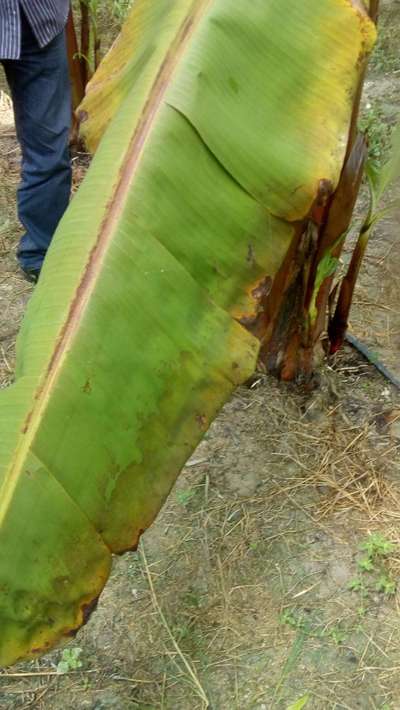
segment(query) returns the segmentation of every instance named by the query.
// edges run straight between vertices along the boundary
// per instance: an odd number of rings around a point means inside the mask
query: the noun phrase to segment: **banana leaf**
[[[282,265],[296,231],[306,220],[323,184],[337,186],[345,154],[353,101],[365,57],[374,40],[374,28],[360,3],[347,0],[254,0],[250,3],[224,0],[137,0],[121,35],[94,78],[81,111],[88,143],[98,148],[88,174],[59,226],[18,338],[15,382],[0,396],[0,665],[43,651],[85,622],[109,574],[112,554],[135,548],[142,532],[151,524],[187,458],[235,387],[249,377],[255,367],[260,342],[237,321],[255,315],[260,307],[260,296]]]

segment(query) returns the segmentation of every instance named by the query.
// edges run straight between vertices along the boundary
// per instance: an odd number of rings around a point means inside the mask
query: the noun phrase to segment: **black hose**
[[[354,336],[347,332],[344,339],[354,348],[371,364],[393,385],[400,390],[400,379],[395,376],[367,347]]]

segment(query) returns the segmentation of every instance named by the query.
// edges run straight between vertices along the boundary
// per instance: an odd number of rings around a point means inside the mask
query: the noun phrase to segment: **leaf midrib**
[[[57,342],[44,379],[35,399],[35,404],[25,418],[22,430],[26,432],[22,441],[16,452],[0,491],[0,528],[4,520],[13,498],[24,459],[38,430],[52,390],[62,367],[68,344],[72,341],[95,286],[108,247],[125,207],[126,197],[130,189],[141,159],[145,145],[158,114],[163,104],[163,100],[176,70],[190,40],[206,12],[214,0],[194,0],[176,35],[172,41],[151,88],[141,118],[133,135],[121,168],[120,176],[115,188],[111,204],[101,225],[96,243],[90,253],[85,271],[78,286],[66,320],[60,331]]]

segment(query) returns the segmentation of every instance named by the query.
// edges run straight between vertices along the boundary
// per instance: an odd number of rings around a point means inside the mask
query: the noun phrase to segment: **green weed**
[[[307,638],[306,632],[302,629],[299,629],[284,666],[279,680],[274,690],[273,699],[274,704],[278,704],[282,694],[284,685],[288,677],[299,661]]]
[[[362,572],[370,572],[374,570],[374,566],[372,560],[368,557],[367,557],[358,561],[358,566]]]
[[[296,616],[293,610],[287,609],[282,612],[280,616],[280,622],[285,625],[298,630],[306,631],[309,626],[305,620],[300,616]]]
[[[349,590],[357,592],[365,592],[367,591],[365,585],[363,581],[360,577],[354,578],[356,579],[351,580],[348,586]]]
[[[335,625],[327,630],[326,635],[333,640],[336,645],[340,645],[347,639],[347,634],[345,630],[339,625]]]
[[[375,47],[369,62],[370,68],[377,73],[385,74],[392,73],[400,69],[400,58],[397,49],[397,44],[394,40],[393,33],[393,27],[389,24],[384,24],[380,22],[378,30],[378,40]]]
[[[133,3],[133,0],[112,0],[111,4],[113,13],[116,19],[121,22],[124,20]]]
[[[371,533],[365,542],[360,545],[360,549],[366,552],[370,561],[376,560],[374,559],[385,557],[395,551],[395,545],[386,539],[382,534],[378,533]]]
[[[183,490],[176,493],[177,500],[180,505],[186,506],[190,500],[194,497],[196,491],[192,490],[188,489],[189,490]]]
[[[396,53],[379,43],[376,47],[371,58],[370,63],[371,68],[379,73],[391,73],[400,69],[400,58]]]
[[[62,651],[61,659],[57,665],[57,673],[62,674],[81,668],[83,664],[80,658],[82,651],[82,649],[78,647],[74,648],[67,648]]]
[[[348,588],[352,591],[359,593],[361,598],[364,599],[373,591],[377,591],[386,595],[390,596],[394,594],[396,590],[396,583],[391,577],[385,566],[386,558],[395,551],[395,545],[384,537],[381,533],[372,533],[368,537],[358,548],[366,554],[356,563],[362,574],[349,582]],[[363,616],[366,611],[362,603],[359,612],[359,616]]]
[[[360,130],[366,134],[368,141],[368,146],[369,158],[379,167],[384,161],[390,146],[390,128],[388,124],[383,109],[377,101],[372,104],[368,104],[366,110],[360,120],[359,124]]]
[[[376,584],[376,590],[390,596],[391,595],[395,594],[396,590],[396,584],[394,580],[393,580],[385,574],[381,574]]]

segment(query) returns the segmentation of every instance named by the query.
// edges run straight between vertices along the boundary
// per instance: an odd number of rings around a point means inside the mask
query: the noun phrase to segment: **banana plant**
[[[88,617],[109,575],[112,555],[136,548],[140,535],[154,520],[181,468],[234,388],[251,375],[268,331],[284,301],[282,296],[299,275],[296,253],[314,249],[315,237],[336,194],[344,205],[344,183],[353,184],[360,161],[349,144],[360,81],[377,32],[364,5],[356,0],[255,0],[251,3],[223,0],[137,0],[118,40],[92,80],[80,112],[87,143],[97,151],[87,175],[58,229],[18,337],[15,382],[0,395],[0,665],[43,651],[76,631]],[[337,242],[338,223],[328,236]]]
[[[71,7],[68,16],[66,30],[67,53],[72,91],[72,103],[74,112],[83,99],[88,81],[93,71],[99,65],[100,39],[98,35],[96,18],[97,8],[97,0],[79,0],[79,12],[75,18]],[[79,40],[76,28],[78,18],[79,30]]]
[[[66,34],[67,52],[72,92],[72,104],[74,111],[81,102],[85,94],[86,78],[86,72],[85,61],[82,56],[79,46],[72,9],[70,9],[67,21],[66,30]]]
[[[361,226],[357,241],[346,273],[341,282],[334,314],[329,322],[328,331],[330,343],[330,351],[332,355],[340,348],[343,343],[348,325],[348,320],[353,296],[356,283],[368,245],[370,239],[378,222],[390,213],[394,208],[399,206],[399,200],[389,200],[389,203],[383,206],[382,201],[392,183],[400,176],[400,124],[398,124],[392,133],[389,157],[380,168],[372,159],[367,162],[366,171],[370,196],[369,208]]]
[[[101,37],[98,27],[98,0],[79,0],[75,5],[74,13],[71,6],[66,29],[67,49],[71,80],[73,105],[74,111],[82,101],[88,81],[100,63]],[[121,22],[127,13],[133,0],[108,0],[109,11],[117,21]]]

